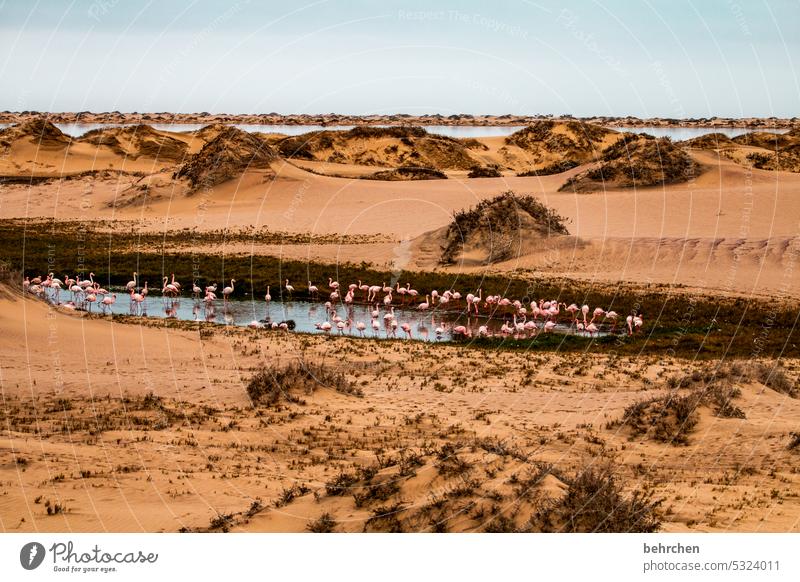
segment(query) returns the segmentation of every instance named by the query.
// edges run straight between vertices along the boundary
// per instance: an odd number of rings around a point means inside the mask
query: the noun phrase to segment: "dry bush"
[[[303,357],[283,367],[270,366],[256,373],[250,380],[247,386],[247,392],[254,404],[275,405],[282,398],[289,402],[301,404],[305,402],[297,394],[311,395],[317,388],[329,388],[341,393],[359,397],[363,397],[363,391],[347,379],[343,373],[323,363],[317,363],[309,361]]]
[[[512,237],[520,231],[522,226],[544,236],[569,234],[565,224],[566,219],[531,196],[519,196],[510,190],[491,199],[482,201],[468,210],[456,212],[445,236],[445,245],[442,250],[441,263],[446,264],[454,262],[459,252],[463,249],[465,241],[477,236],[496,238],[504,234]],[[508,257],[503,252],[494,252],[491,261],[503,260]]]
[[[753,377],[759,382],[773,390],[780,393],[785,394],[793,398],[798,398],[798,390],[797,385],[790,380],[785,371],[779,364],[771,365],[761,363],[756,365],[753,371]]]
[[[325,512],[316,520],[306,526],[307,531],[314,533],[333,533],[335,530],[336,522],[329,513]]]
[[[561,478],[569,484],[566,495],[538,512],[531,520],[531,526],[537,527],[543,531],[559,531],[575,533],[601,532],[606,533],[650,533],[660,530],[661,521],[657,514],[657,509],[662,501],[654,499],[652,493],[636,490],[626,497],[609,463],[599,466],[591,466],[570,478]]]

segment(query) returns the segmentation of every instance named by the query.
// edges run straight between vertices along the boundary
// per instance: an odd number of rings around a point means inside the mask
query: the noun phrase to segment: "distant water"
[[[379,302],[378,328],[373,330],[372,306],[361,304],[346,306],[340,303],[332,313],[320,302],[294,301],[274,301],[269,305],[260,300],[246,299],[218,300],[210,304],[187,297],[176,299],[148,296],[141,305],[132,305],[129,296],[120,291],[116,303],[106,310],[115,315],[136,315],[143,318],[176,319],[187,321],[200,321],[237,326],[248,326],[254,321],[267,328],[270,324],[291,320],[294,324],[294,331],[317,334],[326,333],[317,326],[325,321],[331,323],[331,335],[362,336],[388,338],[405,338],[423,341],[446,341],[454,339],[454,326],[462,325],[471,329],[473,335],[478,335],[479,326],[485,326],[490,336],[526,338],[543,332],[543,321],[537,321],[536,328],[516,334],[503,334],[502,327],[504,323],[511,324],[510,316],[496,313],[490,319],[486,315],[467,317],[463,310],[441,311],[435,308],[428,311],[397,305],[393,308],[398,326],[394,331],[384,317],[388,310]],[[46,289],[45,298],[52,303],[76,300],[80,309],[88,309],[89,305],[81,305],[82,295],[75,296],[68,290],[61,290],[57,299],[53,289]],[[569,314],[562,314],[561,320],[553,330],[556,334],[575,334],[586,337],[586,333],[577,331],[569,322]],[[610,322],[601,323],[602,331],[594,335],[604,336],[610,333]],[[345,325],[340,331],[335,324],[334,314],[338,314]],[[91,312],[104,313],[103,306],[98,303],[91,306]],[[359,321],[365,325],[363,333],[357,328]],[[615,330],[624,332],[624,322]],[[404,323],[410,327],[407,332],[402,329]]]
[[[731,138],[753,131],[760,131],[772,133],[786,133],[788,129],[756,129],[724,127],[618,127],[613,129],[638,133],[647,133],[656,137],[669,137],[675,141],[681,141],[712,133],[721,133]],[[525,126],[463,126],[431,125],[424,128],[429,132],[456,138],[474,138],[510,135]],[[248,132],[277,133],[293,136],[320,130],[349,130],[356,126],[350,125],[322,126],[318,125],[272,125],[238,124],[234,126]],[[72,124],[54,124],[65,133],[73,137],[78,137],[92,130],[110,127],[123,127],[131,124],[70,123]],[[209,124],[149,124],[157,130],[179,132],[195,131]],[[1,129],[12,124],[0,124]]]
[[[668,137],[675,141],[682,141],[691,139],[712,133],[719,133],[723,134],[729,138],[733,138],[748,133],[755,131],[770,133],[785,133],[789,131],[788,129],[767,129],[757,128],[753,129],[734,127],[716,127],[712,128],[704,127],[628,127],[624,128],[613,128],[615,129],[637,133],[646,133],[658,137]]]

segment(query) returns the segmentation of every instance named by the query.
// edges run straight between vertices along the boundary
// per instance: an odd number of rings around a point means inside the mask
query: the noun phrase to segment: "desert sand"
[[[0,526],[6,531],[162,531],[218,529],[237,531],[303,531],[325,513],[332,515],[338,531],[360,531],[380,525],[369,521],[380,508],[400,503],[403,530],[483,531],[504,516],[521,524],[543,496],[558,497],[567,486],[554,474],[518,490],[537,463],[549,463],[565,474],[613,458],[626,492],[641,487],[663,500],[663,531],[796,531],[800,526],[796,453],[786,449],[800,409],[800,402],[746,377],[733,383],[742,393],[733,401],[746,418],[720,418],[704,407],[686,446],[669,445],[613,425],[629,405],[664,393],[666,379],[712,368],[714,363],[651,358],[494,352],[466,348],[304,336],[242,329],[177,329],[65,314],[4,287],[0,307],[0,367],[4,394],[0,510]],[[306,357],[340,368],[365,392],[361,398],[322,388],[304,397],[306,403],[252,408],[245,386],[259,364],[290,361],[303,349]],[[355,485],[344,494],[327,494],[326,488],[340,472],[378,465],[374,483],[393,483],[386,491]],[[453,446],[469,469],[446,468],[436,451]],[[413,471],[398,475],[397,456],[414,456]],[[798,378],[797,362],[784,362],[792,381]],[[64,508],[49,516],[47,506]]]
[[[344,338],[69,313],[22,294],[15,278],[0,286],[0,380],[4,400],[0,438],[0,528],[6,531],[555,531],[568,530],[566,492],[582,486],[578,474],[615,466],[615,494],[656,504],[662,531],[797,531],[800,525],[797,464],[798,364],[795,360],[726,362],[651,356],[521,351]],[[36,230],[76,223],[108,233],[220,232],[220,241],[190,246],[171,237],[134,250],[145,253],[198,252],[226,256],[264,256],[405,270],[521,275],[613,286],[621,282],[644,289],[650,285],[794,305],[800,296],[797,254],[800,249],[800,173],[753,167],[745,153],[770,151],[750,144],[716,148],[675,145],[697,171],[683,181],[588,191],[564,188],[570,179],[598,169],[602,151],[621,137],[604,132],[579,151],[569,145],[576,167],[548,175],[517,176],[564,160],[549,142],[517,147],[498,137],[466,142],[402,138],[337,146],[342,163],[326,145],[300,160],[280,149],[281,135],[245,137],[215,125],[196,132],[109,130],[84,138],[5,133],[0,160],[0,220],[16,219]],[[440,265],[442,234],[456,214],[508,190],[533,196],[565,218],[569,235],[531,239],[511,259],[485,264],[466,256],[452,265]],[[361,394],[343,393],[325,385],[268,404],[252,400],[246,387],[257,370],[295,363],[300,356],[338,373]],[[414,154],[441,161],[442,179],[364,180],[378,170],[402,167]],[[468,178],[472,163],[498,170],[499,178]],[[686,423],[671,406],[676,401],[694,403]],[[286,242],[259,235],[260,229],[285,234]],[[217,116],[197,116],[202,121],[231,121]],[[297,236],[321,236],[308,244]]]

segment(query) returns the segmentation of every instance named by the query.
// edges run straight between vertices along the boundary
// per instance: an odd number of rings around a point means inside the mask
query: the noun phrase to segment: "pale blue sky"
[[[44,0],[0,0],[0,109],[262,113],[422,113],[626,115],[676,117],[797,116],[800,99],[800,0],[672,0],[567,2],[510,0],[475,2],[317,0],[313,2],[222,1]]]

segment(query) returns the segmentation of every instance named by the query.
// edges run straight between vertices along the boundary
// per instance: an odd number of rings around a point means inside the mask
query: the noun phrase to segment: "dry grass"
[[[290,403],[305,404],[302,395],[310,396],[316,390],[320,388],[327,388],[343,394],[359,397],[363,396],[363,391],[348,380],[344,374],[326,364],[309,361],[302,356],[297,360],[281,367],[275,366],[269,366],[253,375],[247,386],[247,392],[253,403],[269,406],[275,405],[282,399]]]

